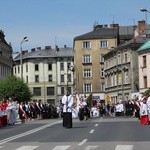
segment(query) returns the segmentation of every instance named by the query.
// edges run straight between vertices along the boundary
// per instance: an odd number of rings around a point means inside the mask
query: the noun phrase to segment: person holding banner
[[[67,94],[62,97],[63,111],[63,127],[70,128],[72,128],[72,113],[73,99],[73,94],[72,96],[68,90],[67,93]]]

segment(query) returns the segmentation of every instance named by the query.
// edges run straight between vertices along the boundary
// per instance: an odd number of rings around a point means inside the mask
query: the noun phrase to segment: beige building
[[[73,87],[74,83],[73,76],[73,61],[74,63],[73,54],[73,49],[66,46],[62,48],[53,49],[49,46],[46,46],[45,49],[41,49],[40,47],[36,49],[32,49],[31,52],[24,51],[22,59],[23,65],[23,78],[24,82],[26,82],[30,88],[33,95],[33,99],[39,100],[40,99],[45,102],[53,103],[57,103],[62,97],[66,92],[66,90],[69,90],[72,94],[74,89]],[[17,76],[17,77],[21,77],[21,76],[21,75],[20,55],[14,58],[14,61],[13,74]]]
[[[97,96],[102,100],[106,99],[105,98],[104,93],[105,93],[105,89],[104,70],[104,62],[103,55],[107,53],[111,47],[116,47],[118,44],[118,33],[119,35],[118,29],[118,25],[114,24],[109,27],[106,25],[99,25],[95,26],[93,31],[90,32],[74,38],[74,55],[75,75],[75,89],[78,94],[82,95],[87,96],[91,93],[93,93],[93,95]]]
[[[0,32],[0,80],[2,80],[6,78],[8,76],[12,75],[13,60],[12,59],[12,49],[11,45],[6,42],[4,33],[1,29]]]
[[[138,54],[139,70],[139,89],[140,93],[143,93],[150,88],[150,40],[147,41],[147,42],[140,47],[137,51],[139,55]]]

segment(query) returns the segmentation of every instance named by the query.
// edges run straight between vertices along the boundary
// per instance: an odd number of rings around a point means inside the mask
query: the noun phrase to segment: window
[[[69,91],[69,93],[72,93],[71,88],[72,87],[68,87],[67,91]]]
[[[28,65],[26,65],[26,72],[28,72]]]
[[[62,88],[61,86],[61,95],[62,95],[66,94],[63,92],[65,91],[63,86]]]
[[[48,69],[49,71],[52,70],[52,64],[50,62],[48,65]]]
[[[34,87],[33,90],[33,95],[36,96],[41,96],[41,87]]]
[[[104,77],[104,68],[101,68],[101,77]]]
[[[64,63],[61,62],[60,65],[60,70],[64,70]]]
[[[39,71],[39,67],[38,64],[35,64],[35,71]]]
[[[101,91],[105,91],[105,83],[101,83]]]
[[[91,77],[92,75],[91,74],[91,70],[89,69],[85,69],[83,72],[83,77]]]
[[[125,84],[129,83],[129,72],[127,71],[125,72],[124,73],[124,82]]]
[[[55,95],[55,88],[53,87],[47,87],[47,95]]]
[[[26,76],[26,83],[28,83],[28,76]]]
[[[91,87],[92,89],[91,84],[84,84],[84,92],[92,92],[92,90]]]
[[[15,66],[15,75],[17,73],[16,68]]]
[[[20,69],[18,65],[18,75],[20,73]]]
[[[68,74],[68,82],[71,82],[71,74]]]
[[[64,82],[64,75],[61,75],[61,82]]]
[[[52,82],[52,75],[49,75],[48,78],[49,82]]]
[[[127,53],[125,53],[124,58],[126,64],[128,61]]]
[[[145,76],[143,77],[144,81],[144,88],[147,88],[147,76]]]
[[[104,40],[100,41],[100,47],[103,48],[107,48],[108,46],[108,41],[107,40]]]
[[[39,82],[39,75],[35,75],[35,82]]]
[[[143,68],[146,68],[147,66],[147,62],[146,55],[144,55],[143,58]]]
[[[85,48],[86,49],[91,47],[90,44],[90,42],[89,41],[85,41],[84,43],[83,41],[83,48]]]
[[[91,63],[91,59],[90,55],[84,55],[83,58],[83,63]]]
[[[71,67],[71,63],[69,61],[67,64],[68,69],[67,67],[68,71]]]
[[[118,54],[118,64],[121,64],[121,56],[122,55]]]

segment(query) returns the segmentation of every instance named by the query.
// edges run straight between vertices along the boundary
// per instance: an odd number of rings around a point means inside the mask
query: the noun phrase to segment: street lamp
[[[22,45],[23,43],[28,41],[27,37],[24,37],[20,44],[20,58],[21,72],[21,78],[23,81],[23,68],[22,55]]]
[[[145,12],[146,20],[146,27],[145,32],[147,38],[146,29],[147,31],[147,13],[150,13],[150,11],[144,8],[141,8],[140,10],[141,12]]]
[[[150,11],[144,8],[139,9],[141,10],[139,11],[144,12],[146,13],[146,23],[147,21],[147,13],[149,13],[150,13]]]

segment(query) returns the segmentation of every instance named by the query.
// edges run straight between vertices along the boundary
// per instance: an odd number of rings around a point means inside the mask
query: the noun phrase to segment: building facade
[[[117,47],[112,49],[105,55],[104,56],[105,63],[104,67],[105,77],[105,93],[109,99],[110,97],[109,102],[114,103],[127,100],[131,98],[132,93],[136,93],[139,92],[139,79],[138,60],[138,55],[137,50],[147,39],[144,37],[137,37]]]
[[[105,99],[104,95],[105,91],[104,69],[104,64],[103,55],[106,54],[111,47],[116,47],[118,44],[118,36],[119,32],[118,30],[118,26],[116,25],[109,27],[106,25],[99,25],[95,26],[93,31],[90,32],[74,38],[74,55],[75,75],[75,89],[78,94],[85,95],[86,98],[91,92],[92,94],[100,97],[101,101]]]
[[[33,99],[39,100],[40,99],[44,102],[48,102],[54,104],[58,102],[66,92],[68,89],[72,94],[74,90],[73,85],[74,87],[73,72],[74,61],[73,54],[73,49],[66,46],[63,48],[52,49],[50,46],[46,46],[45,49],[41,49],[40,47],[36,49],[32,49],[31,52],[24,51],[22,56],[23,68],[23,79],[28,85],[33,95]],[[17,77],[21,77],[21,72],[20,55],[18,55],[14,60],[13,74],[17,76]]]
[[[13,60],[12,59],[12,49],[11,44],[9,44],[6,42],[4,33],[1,29],[0,32],[0,80],[2,80],[11,75],[12,75]]]
[[[150,88],[150,40],[149,40],[144,44],[137,50],[138,54],[138,58],[139,64],[138,63],[139,67],[138,65],[139,69],[139,89],[140,93],[143,93]]]

